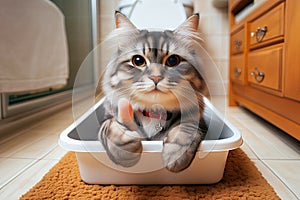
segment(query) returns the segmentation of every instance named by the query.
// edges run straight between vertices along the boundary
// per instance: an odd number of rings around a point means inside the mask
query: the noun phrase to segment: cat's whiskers
[[[183,89],[183,91],[187,91],[186,90],[191,92],[198,93],[200,92],[197,91],[189,85],[190,86],[186,86],[182,84],[182,85],[179,86],[178,89]],[[202,96],[204,96],[203,94]]]
[[[191,88],[191,86],[180,86],[175,90],[173,91],[181,104],[185,104],[185,106],[189,105],[190,106],[198,106],[202,108],[203,108],[204,105],[203,101],[199,101],[198,97],[203,97],[203,95],[199,92],[198,92]]]
[[[170,82],[166,83],[162,83],[162,86],[169,90],[171,90],[178,86],[178,83],[174,82]]]
[[[152,84],[147,84],[145,83],[141,84],[134,85],[134,84],[132,85],[139,89],[143,89],[144,88],[145,89],[150,87],[154,85]]]
[[[128,88],[122,87],[124,88],[120,88],[114,91],[109,94],[110,95],[114,97],[117,97],[119,99],[122,97],[127,97],[129,96],[127,95],[132,93],[132,90],[129,88]]]

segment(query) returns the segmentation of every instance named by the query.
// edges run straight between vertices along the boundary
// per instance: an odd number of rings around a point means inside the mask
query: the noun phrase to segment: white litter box
[[[163,145],[161,141],[143,141],[143,152],[140,160],[134,167],[126,168],[114,164],[108,157],[102,145],[97,139],[99,125],[98,118],[102,111],[102,104],[103,100],[99,101],[95,106],[88,111],[61,133],[59,143],[65,150],[76,152],[77,159],[81,177],[84,182],[91,184],[118,184],[122,185],[137,184],[210,184],[218,182],[222,179],[229,150],[237,149],[242,143],[242,139],[239,131],[223,118],[207,99],[205,99],[206,108],[205,109],[205,121],[208,123],[209,127],[206,139],[200,145],[197,153],[193,161],[189,167],[183,171],[178,173],[170,172],[164,168],[161,156]]]

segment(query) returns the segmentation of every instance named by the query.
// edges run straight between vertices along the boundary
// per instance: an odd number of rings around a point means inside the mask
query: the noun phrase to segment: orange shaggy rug
[[[28,192],[20,198],[29,200],[38,199],[93,199],[93,200],[100,199],[169,199],[173,200],[178,199],[260,199],[279,199],[273,189],[262,176],[253,163],[241,149],[237,149],[230,151],[227,162],[223,179],[219,183],[211,185],[166,185],[138,186],[134,185],[130,186],[100,185],[90,185],[83,182],[80,177],[75,154],[70,152],[63,157],[60,162],[56,165],[45,175],[41,181],[37,184]]]

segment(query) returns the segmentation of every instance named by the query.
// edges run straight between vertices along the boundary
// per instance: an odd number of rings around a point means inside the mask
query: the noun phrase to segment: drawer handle
[[[253,75],[255,79],[258,83],[260,83],[264,80],[265,74],[262,72],[257,69],[259,68],[255,68],[255,71],[254,71],[250,73],[252,77]]]
[[[234,71],[234,75],[235,77],[239,77],[241,74],[242,70],[238,68],[235,68]]]
[[[234,44],[235,49],[239,49],[241,47],[242,43],[242,41],[240,40],[236,40],[235,39]]]
[[[264,27],[260,28],[262,27],[256,28],[258,29],[254,32],[253,33],[252,31],[250,36],[252,37],[256,37],[256,40],[258,43],[262,41],[266,34],[268,30],[267,26]]]

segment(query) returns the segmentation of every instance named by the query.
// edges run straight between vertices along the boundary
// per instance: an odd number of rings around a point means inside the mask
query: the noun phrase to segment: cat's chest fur
[[[169,113],[167,114],[165,113],[161,115],[160,114],[142,111],[135,111],[135,120],[137,123],[143,135],[146,139],[157,139],[159,140],[164,138],[165,134],[168,130],[174,123],[176,120],[177,115],[174,113]]]

